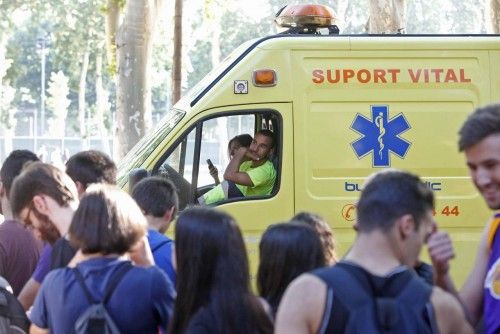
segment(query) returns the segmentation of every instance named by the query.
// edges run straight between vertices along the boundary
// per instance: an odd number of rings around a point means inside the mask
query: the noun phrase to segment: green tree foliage
[[[46,59],[46,73],[63,71],[67,79],[67,98],[71,101],[67,111],[67,135],[77,135],[79,127],[77,120],[78,94],[83,55],[88,45],[89,65],[86,83],[85,101],[87,116],[95,117],[96,103],[96,58],[99,52],[104,52],[106,39],[104,13],[108,0],[0,0],[0,97],[3,101],[0,116],[3,127],[12,126],[15,112],[40,109],[41,82],[41,59],[36,40],[43,35],[49,38],[50,44]],[[219,22],[217,43],[221,60],[245,41],[276,33],[273,21],[276,12],[291,1],[277,0],[264,0],[261,19],[256,19],[243,11],[235,9],[235,5],[243,0],[191,0],[185,3],[185,23],[184,27],[183,84],[184,92],[197,83],[212,69],[212,37],[206,21]],[[410,34],[465,34],[486,32],[486,7],[490,1],[478,0],[408,0],[406,32]],[[164,13],[164,18],[157,27],[152,54],[150,75],[152,96],[151,101],[153,114],[164,114],[170,105],[170,96],[172,44],[172,13]],[[348,0],[342,34],[365,34],[368,17],[368,0]],[[110,100],[104,109],[104,123],[112,128],[112,113],[116,108],[115,81],[108,71],[103,71],[102,78],[106,98]],[[340,0],[312,0],[307,2],[327,5],[336,10]],[[119,0],[120,8],[125,8],[126,0]],[[92,135],[99,134],[94,122]],[[220,16],[219,20],[212,19],[215,14]],[[204,13],[209,6],[212,12]]]

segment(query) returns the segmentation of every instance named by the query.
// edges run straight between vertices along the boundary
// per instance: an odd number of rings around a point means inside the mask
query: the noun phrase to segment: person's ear
[[[33,204],[35,209],[40,213],[46,215],[48,215],[50,210],[49,209],[46,201],[44,197],[44,195],[35,195],[33,198]]]
[[[399,231],[399,233],[402,239],[406,239],[414,232],[415,228],[415,222],[413,216],[409,214],[406,214],[397,219],[396,223],[398,227]]]
[[[77,181],[75,183],[77,190],[78,196],[81,198],[85,192],[86,190],[86,188],[81,182]]]
[[[6,192],[7,193],[5,188],[3,184],[4,183],[0,181],[0,198],[6,196]]]
[[[166,221],[171,222],[173,220],[175,211],[175,206],[172,206],[171,208],[165,211],[163,218]]]

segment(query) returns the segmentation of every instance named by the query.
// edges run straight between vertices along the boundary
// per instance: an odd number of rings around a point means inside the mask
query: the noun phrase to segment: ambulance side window
[[[246,134],[253,136],[255,125],[255,114],[244,114],[242,115],[233,115],[225,116],[209,119],[203,122],[202,127],[200,154],[200,163],[197,182],[198,188],[214,184],[214,179],[210,176],[207,160],[210,160],[213,165],[217,168],[220,181],[223,180],[224,171],[229,162],[228,149],[228,144],[231,139],[237,135]]]
[[[196,136],[196,128],[194,128],[180,141],[166,159],[166,160],[162,162],[155,174],[158,174],[172,181],[178,190],[179,202],[179,207],[181,211],[190,201],[192,190],[192,178],[194,155],[194,151]]]

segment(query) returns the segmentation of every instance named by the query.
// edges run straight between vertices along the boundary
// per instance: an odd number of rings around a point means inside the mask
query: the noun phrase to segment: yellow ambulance
[[[208,170],[208,158],[218,168],[220,177],[228,161],[227,141],[236,135],[270,128],[278,138],[273,162],[277,172],[277,180],[270,196],[237,198],[218,203],[216,207],[234,216],[244,232],[254,275],[258,256],[258,243],[263,230],[272,223],[287,221],[297,212],[310,211],[323,216],[332,226],[340,255],[347,251],[354,238],[353,225],[356,219],[355,205],[364,181],[371,173],[387,168],[397,168],[411,171],[421,176],[437,197],[435,216],[440,228],[448,230],[455,244],[457,256],[451,273],[460,286],[472,265],[481,231],[490,213],[471,181],[462,155],[457,151],[457,132],[467,115],[478,106],[500,101],[500,35],[434,36],[394,35],[339,35],[327,8],[310,5],[285,9],[277,20],[288,31],[243,44],[183,97],[153,131],[143,138],[121,162],[119,184],[126,189],[130,173],[139,168],[170,178],[178,188],[182,209],[198,203],[197,198],[215,186]]]

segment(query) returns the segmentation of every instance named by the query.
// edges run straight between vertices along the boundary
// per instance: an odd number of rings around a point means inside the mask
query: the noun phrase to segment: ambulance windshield
[[[121,187],[127,182],[128,172],[133,168],[143,166],[146,160],[178,123],[187,112],[176,109],[171,109],[166,116],[162,119],[157,127],[144,136],[120,162],[118,168],[118,183]]]

